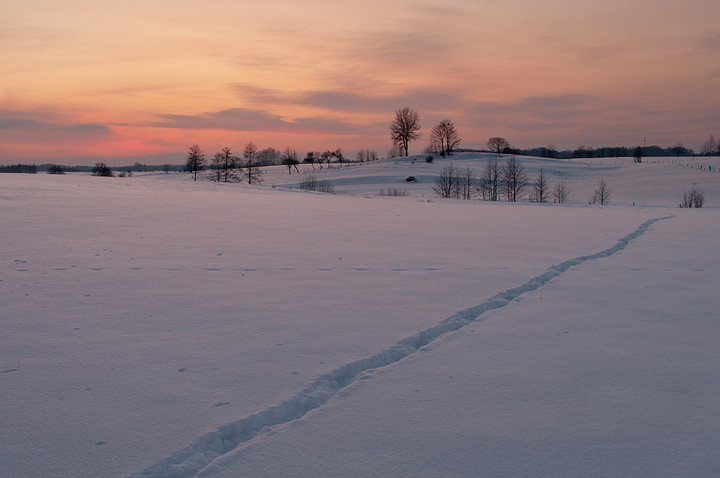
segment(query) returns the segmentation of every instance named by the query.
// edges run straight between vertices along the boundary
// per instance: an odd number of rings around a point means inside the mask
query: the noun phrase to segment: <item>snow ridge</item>
[[[634,240],[646,232],[653,223],[675,217],[671,215],[649,220],[639,226],[636,230],[617,241],[615,245],[598,253],[577,257],[549,267],[546,271],[519,286],[499,293],[482,303],[458,312],[442,321],[435,326],[424,330],[415,335],[401,340],[387,349],[366,358],[349,363],[319,377],[291,398],[279,404],[247,416],[202,436],[189,446],[154,465],[132,475],[133,478],[185,478],[195,476],[216,459],[250,442],[256,437],[276,427],[298,420],[311,411],[317,409],[326,403],[340,391],[357,380],[363,372],[391,365],[416,352],[422,347],[431,343],[443,334],[457,330],[480,318],[485,312],[501,308],[523,295],[536,290],[572,267],[588,261],[611,256],[623,250]]]

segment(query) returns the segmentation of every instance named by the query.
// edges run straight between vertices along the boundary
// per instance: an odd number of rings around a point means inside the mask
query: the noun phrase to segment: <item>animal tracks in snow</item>
[[[389,366],[417,352],[444,334],[458,330],[478,320],[486,312],[502,308],[524,295],[536,290],[573,267],[582,263],[611,256],[623,250],[634,240],[646,232],[651,225],[659,221],[670,219],[673,215],[649,220],[639,226],[636,230],[617,241],[614,246],[594,254],[580,256],[552,266],[523,284],[499,293],[479,304],[456,313],[432,327],[401,340],[388,348],[368,357],[344,365],[326,374],[320,376],[292,397],[278,404],[244,417],[234,422],[221,426],[216,430],[200,437],[188,446],[165,459],[133,475],[133,477],[162,478],[180,478],[194,476],[218,458],[249,443],[256,437],[301,418],[309,412],[322,406],[352,383],[370,378],[372,370]]]

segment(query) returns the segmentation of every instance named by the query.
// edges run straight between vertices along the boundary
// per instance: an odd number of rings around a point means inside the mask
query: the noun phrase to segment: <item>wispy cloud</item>
[[[299,133],[352,134],[361,134],[365,131],[362,126],[335,120],[316,117],[308,117],[289,120],[265,111],[239,108],[234,108],[213,112],[208,112],[197,115],[162,115],[160,121],[148,123],[141,125],[162,128],[202,130],[252,131]]]
[[[704,49],[709,50],[715,53],[720,53],[720,31],[717,31],[706,34],[703,41],[703,45]]]
[[[396,109],[407,105],[424,110],[435,110],[453,107],[457,107],[467,101],[461,96],[454,93],[438,91],[434,89],[416,89],[393,95],[374,95],[344,91],[324,91],[318,90],[295,93],[287,93],[282,91],[258,88],[251,85],[239,84],[232,85],[239,98],[252,104],[265,105],[298,105],[345,113],[391,113]]]
[[[21,114],[14,112],[0,110],[0,132],[11,133],[14,131],[19,131],[33,133],[40,133],[63,136],[104,136],[112,134],[112,130],[107,126],[103,124],[93,123],[71,123],[67,124],[58,122],[48,121],[44,121],[34,118],[46,116],[51,117],[52,113],[43,114],[38,112]]]
[[[513,102],[506,103],[498,102],[476,102],[468,108],[470,113],[485,122],[508,122],[521,117],[526,129],[528,124],[547,124],[549,120],[560,121],[564,124],[572,119],[591,114],[596,114],[599,109],[604,108],[600,98],[592,95],[572,93],[561,95],[539,96],[525,97]]]

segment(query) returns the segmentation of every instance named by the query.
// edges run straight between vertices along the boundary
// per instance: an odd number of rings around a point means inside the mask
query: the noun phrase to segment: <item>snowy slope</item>
[[[572,160],[557,160],[518,156],[531,182],[542,169],[551,187],[563,180],[572,188],[568,204],[587,205],[601,177],[611,186],[611,205],[662,206],[674,207],[679,204],[684,192],[694,187],[705,192],[706,207],[716,207],[720,205],[718,186],[720,179],[720,157],[647,158],[640,164],[635,164],[632,158],[607,158]],[[444,167],[451,165],[462,170],[470,167],[479,178],[489,158],[497,158],[493,154],[471,153],[458,153],[447,158],[435,157],[432,163],[426,163],[423,156],[391,159],[370,163],[352,163],[348,166],[339,167],[333,163],[332,168],[312,171],[311,167],[303,164],[300,170],[313,172],[318,178],[329,181],[339,193],[376,196],[381,190],[400,189],[411,195],[431,199],[437,198],[432,189],[434,179]],[[294,172],[289,176],[286,167],[268,168],[267,183],[283,187],[297,187],[302,177]],[[508,156],[502,156],[498,160],[501,166]],[[405,180],[412,176],[418,182],[410,183]],[[527,201],[528,187],[522,201]]]
[[[602,393],[615,382],[621,399],[636,380],[614,361],[623,354],[640,363],[629,368],[647,372],[669,362],[692,373],[652,376],[638,385],[644,409],[664,411],[689,443],[702,443],[675,469],[698,470],[697,477],[718,464],[706,450],[718,447],[717,418],[707,401],[717,380],[718,359],[708,338],[717,337],[717,324],[707,319],[718,305],[712,289],[718,278],[718,174],[674,163],[640,165],[654,182],[642,182],[635,164],[551,164],[539,159],[526,162],[529,171],[545,163],[563,177],[575,177],[576,205],[497,204],[436,199],[425,181],[407,198],[376,198],[389,168],[400,182],[421,168],[441,168],[441,164],[396,160],[323,171],[317,175],[347,182],[350,195],[328,195],[291,191],[287,169],[269,170],[263,188],[189,181],[186,175],[153,175],[124,178],[0,175],[2,272],[1,422],[3,429],[0,458],[10,476],[188,476],[209,464],[207,476],[292,476],[367,474],[440,474],[444,466],[471,477],[477,466],[492,466],[494,476],[525,475],[554,466],[545,449],[516,463],[504,459],[543,435],[554,417],[556,441],[582,431],[588,453],[562,455],[565,477],[597,461],[613,461],[612,448],[630,443],[635,435],[673,443],[673,431],[656,425],[660,412],[639,416],[631,434],[618,432],[616,445],[589,433],[600,424],[614,430],[617,405],[637,409],[619,400],[588,402],[596,386]],[[586,207],[579,191],[594,184],[597,170],[609,176],[617,200],[612,207]],[[706,210],[684,210],[673,208],[686,182],[701,182],[706,194]],[[517,418],[514,426],[503,429],[499,411],[481,415],[473,404],[482,393],[495,394],[494,404]],[[542,390],[558,392],[549,410],[544,395],[523,392],[537,381],[538,372],[526,364],[551,372]],[[554,349],[553,333],[575,337],[571,325],[581,320],[584,335],[566,349]],[[631,448],[612,470],[619,472],[635,458],[653,471],[641,448]],[[559,420],[562,409],[582,410],[591,404],[594,420]],[[613,346],[592,339],[616,331],[619,319],[629,334]],[[258,429],[276,423],[270,433],[244,437],[237,424],[250,422]],[[452,389],[441,378],[462,372],[475,377]],[[695,404],[672,409],[657,387],[671,389],[677,402]],[[388,447],[388,428],[413,440]],[[491,425],[487,443],[462,439]],[[430,346],[402,348],[425,331]],[[437,336],[463,310],[457,332]],[[632,208],[628,190],[653,207]],[[306,396],[310,414],[288,405]],[[443,461],[434,456],[451,448],[459,454]],[[569,383],[583,394],[564,393],[560,385]],[[208,444],[225,433],[225,448]],[[557,367],[558,362],[576,364],[571,373]],[[655,316],[668,327],[645,326]],[[507,395],[497,384],[511,380]],[[699,416],[707,421],[705,428],[695,428]],[[366,468],[349,466],[365,457]],[[499,306],[478,315],[489,302]],[[539,325],[533,314],[548,318]],[[460,423],[465,431],[452,437]]]
[[[364,375],[327,406],[281,429],[273,430],[215,461],[201,476],[230,477],[248,469],[247,476],[492,476],[631,477],[717,476],[720,464],[716,451],[720,438],[720,413],[715,399],[720,391],[717,368],[720,363],[717,284],[720,266],[717,254],[709,261],[692,253],[658,254],[663,249],[682,250],[687,227],[696,227],[695,218],[677,217],[653,225],[648,233],[634,240],[630,247],[603,259],[583,261],[547,284],[504,307],[488,311],[459,332],[440,339],[399,363]],[[697,247],[713,247],[719,228],[704,224]]]

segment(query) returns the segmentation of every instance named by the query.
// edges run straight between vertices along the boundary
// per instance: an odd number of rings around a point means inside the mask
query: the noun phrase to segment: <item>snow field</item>
[[[717,238],[715,190],[705,185],[708,209],[697,211],[661,208],[539,206],[373,197],[335,196],[189,181],[183,175],[111,178],[0,175],[3,263],[1,282],[3,342],[0,348],[3,440],[0,461],[11,464],[10,476],[126,476],[146,470],[145,476],[158,476],[179,465],[177,476],[194,476],[177,457],[190,449],[205,453],[218,430],[225,434],[224,456],[212,464],[213,453],[194,463],[197,469],[210,465],[202,474],[245,472],[250,476],[263,476],[271,452],[240,460],[262,443],[303,427],[315,428],[315,417],[329,413],[381,376],[454,341],[443,336],[399,362],[373,374],[372,367],[394,363],[382,352],[443,323],[458,311],[468,310],[470,320],[488,300],[553,271],[564,272],[520,298],[520,305],[582,268],[635,254],[654,286],[640,302],[653,312],[657,295],[667,299],[665,314],[683,315],[670,299],[673,281],[649,266],[662,259],[672,271],[715,278],[718,270],[711,244]],[[581,274],[572,308],[564,295],[551,302],[569,319],[581,314],[598,294],[622,312],[632,297],[615,300],[612,288],[630,279],[623,270],[611,269],[606,282]],[[341,418],[302,438],[307,447],[326,446],[318,465],[336,462],[335,475],[351,473],[340,465],[365,447],[340,435],[334,445],[318,439],[343,423]],[[431,461],[406,460],[401,449],[371,454],[380,474],[410,474],[416,464],[432,472]],[[677,179],[677,168],[668,166],[644,195],[661,206]],[[281,474],[310,475],[314,467],[294,461],[279,442],[272,466]],[[473,335],[517,305],[517,299],[474,323],[449,337]],[[364,187],[368,196],[380,186],[367,177],[368,165],[339,170]],[[713,358],[697,340],[698,354],[685,359],[711,379]],[[248,442],[237,424],[252,416],[257,428],[277,423],[272,434],[263,433]],[[405,395],[407,406],[430,418],[438,413],[438,406],[412,394]],[[428,436],[413,438],[409,457],[427,447],[463,447]],[[390,406],[385,410],[370,403],[385,425],[413,430]],[[615,249],[619,241],[648,221],[672,215],[631,241],[629,249]],[[694,294],[690,288],[680,289],[708,309],[716,306],[702,284]],[[307,415],[286,425],[299,408],[282,404],[310,395]],[[641,250],[635,246],[661,232],[672,231],[672,239]],[[518,355],[542,364],[544,353],[531,347]],[[426,376],[456,363],[425,363]],[[713,322],[699,322],[700,335],[713,336]],[[398,393],[379,384],[375,400]],[[363,407],[354,407],[336,416],[359,417]],[[443,395],[430,381],[423,397]],[[571,268],[552,269],[573,258],[584,258]],[[691,263],[705,263],[704,272],[684,270]],[[532,346],[532,339],[509,325],[506,334],[517,333]],[[445,400],[473,401],[461,391]],[[366,439],[377,430],[350,429]],[[585,258],[610,248],[614,256]],[[499,472],[506,447],[495,455]],[[541,432],[530,425],[524,441]],[[450,426],[429,419],[427,428]],[[572,465],[577,469],[587,463],[581,455]],[[323,388],[326,375],[339,384]],[[462,419],[473,427],[475,411]],[[607,360],[598,346],[597,364]],[[626,191],[618,173],[615,188]],[[340,390],[347,379],[355,380],[348,389]],[[456,464],[473,469],[474,461]],[[513,408],[513,396],[502,406]]]
[[[720,417],[715,398],[720,390],[717,310],[720,302],[715,290],[720,274],[720,261],[717,255],[708,260],[697,256],[692,247],[672,256],[663,252],[682,249],[689,226],[697,230],[696,248],[712,248],[719,226],[707,222],[697,229],[696,217],[677,217],[651,225],[651,230],[614,255],[579,263],[558,277],[504,307],[489,311],[457,333],[443,336],[419,352],[391,366],[367,374],[326,405],[302,420],[270,433],[215,461],[198,476],[218,478],[232,476],[240,470],[250,470],[247,476],[478,476],[501,477],[550,476],[572,477],[637,476],[715,476],[720,467],[716,451],[720,438]]]

